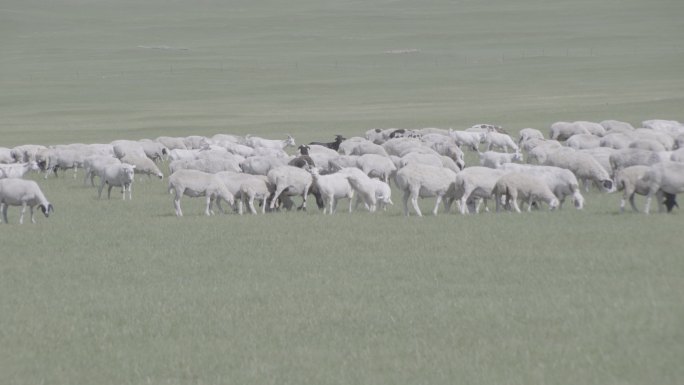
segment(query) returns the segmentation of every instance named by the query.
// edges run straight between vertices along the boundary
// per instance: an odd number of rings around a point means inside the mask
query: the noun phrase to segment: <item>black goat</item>
[[[339,149],[340,144],[345,140],[347,139],[343,137],[344,136],[338,134],[337,136],[336,134],[335,141],[333,142],[324,143],[322,142],[312,142],[308,144],[310,145],[319,145],[338,151]]]

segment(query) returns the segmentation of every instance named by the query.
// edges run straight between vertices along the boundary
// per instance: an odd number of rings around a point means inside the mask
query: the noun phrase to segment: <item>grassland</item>
[[[164,181],[136,181],[133,202],[97,200],[95,191],[69,178],[39,180],[57,212],[33,225],[18,226],[16,208],[0,234],[0,384],[216,384],[342,384],[361,383],[414,384],[678,384],[684,376],[684,271],[681,215],[617,215],[618,196],[588,193],[586,210],[510,215],[402,217],[398,205],[377,216],[362,212],[325,217],[314,211],[262,216],[201,216],[201,201],[183,200],[185,218],[175,219]],[[684,3],[677,1],[362,1],[224,2],[144,1],[4,1],[0,6],[0,146],[104,141],[173,135],[232,133],[278,137],[290,132],[299,142],[360,134],[370,127],[464,127],[483,122],[501,124],[512,132],[524,127],[547,128],[553,121],[619,119],[637,123],[650,118],[683,119]]]

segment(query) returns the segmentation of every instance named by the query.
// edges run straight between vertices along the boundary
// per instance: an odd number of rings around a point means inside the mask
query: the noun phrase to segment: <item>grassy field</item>
[[[56,208],[55,216],[19,227],[17,208],[10,209],[10,222],[0,233],[0,384],[456,384],[679,384],[684,376],[684,265],[681,215],[617,214],[619,196],[588,193],[586,210],[474,216],[402,217],[398,194],[388,212],[322,215],[315,210],[254,217],[231,215],[204,218],[200,200],[183,200],[185,218],[175,218],[165,181],[139,179],[134,186],[134,201],[97,200],[96,191],[69,177],[45,180],[33,175]],[[546,130],[553,121],[620,119],[634,124],[654,118],[683,120],[684,4],[680,1],[339,1],[86,1],[82,0],[34,1],[4,0],[0,5],[0,145],[86,143],[180,135],[253,134],[276,138],[291,134],[300,142],[332,139],[334,134],[361,135],[369,128],[468,127],[477,123],[498,123],[513,133],[526,126]]]

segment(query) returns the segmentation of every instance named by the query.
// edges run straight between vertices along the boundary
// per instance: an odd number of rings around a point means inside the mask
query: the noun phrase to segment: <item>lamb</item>
[[[387,183],[390,177],[398,170],[390,158],[374,154],[365,154],[357,158],[355,165],[370,177],[376,177]]]
[[[635,212],[639,212],[639,211],[634,202],[635,194],[644,195],[644,196],[648,195],[649,185],[642,179],[651,166],[637,165],[621,169],[616,173],[615,180],[617,191],[623,191],[623,195],[620,204],[620,213],[624,212],[626,201],[628,198],[632,208]]]
[[[523,201],[528,203],[528,212],[531,211],[533,201],[541,201],[546,202],[552,211],[559,206],[559,201],[543,180],[541,177],[515,172],[503,175],[496,183],[492,191],[492,195],[494,195],[496,203],[496,211],[500,213],[501,207],[502,197],[505,197],[506,206],[512,205],[513,209],[520,214],[521,211],[517,201],[519,195]]]
[[[256,148],[261,147],[270,149],[283,150],[287,147],[293,147],[296,145],[295,141],[293,137],[287,134],[287,139],[281,140],[271,140],[258,137],[252,137],[250,136],[246,137],[246,141],[245,144],[251,147]]]
[[[266,209],[268,197],[273,193],[273,187],[268,183],[267,179],[259,176],[252,176],[241,183],[239,190],[240,202],[238,211],[241,216],[243,212],[243,206],[246,205],[252,214],[257,214],[254,204],[255,199],[261,200],[262,214],[264,214]]]
[[[5,164],[0,164],[0,179],[5,178],[22,178],[30,171],[38,171],[41,169],[35,161],[23,163]]]
[[[331,142],[323,143],[325,142],[312,142],[308,144],[310,145],[320,145],[331,149],[337,152],[339,149],[340,144],[345,140],[346,140],[343,136],[339,134],[335,136],[335,141]]]
[[[386,211],[388,205],[393,205],[391,198],[391,189],[388,183],[382,181],[371,177],[370,181],[375,187],[375,196],[377,208]],[[356,208],[360,202],[361,198],[357,197],[356,204]],[[366,208],[370,209],[369,207]]]
[[[483,153],[479,153],[480,161],[480,165],[485,167],[492,168],[499,168],[502,164],[507,163],[511,163],[516,161],[523,162],[523,157],[521,153],[517,151],[513,153],[503,153],[492,151],[487,151]]]
[[[159,168],[154,162],[154,161],[147,157],[143,157],[132,155],[126,155],[120,159],[121,162],[135,166],[134,168],[136,174],[146,174],[149,178],[153,175],[159,178],[159,179],[163,179],[163,174]]]
[[[541,166],[507,163],[502,166],[502,169],[508,172],[518,172],[541,177],[559,201],[559,210],[563,205],[565,200],[568,196],[572,197],[572,200],[576,209],[581,210],[584,206],[584,198],[580,192],[578,178],[569,170],[552,166]]]
[[[544,137],[542,132],[536,129],[532,128],[524,128],[519,131],[519,137],[518,144],[520,145],[524,142],[534,139],[537,139],[544,140]]]
[[[306,210],[307,197],[313,181],[311,174],[307,171],[293,166],[280,166],[270,170],[267,175],[270,183],[275,186],[275,192],[269,208],[274,209],[280,195],[285,194],[289,196],[302,196],[303,201],[298,210]]]
[[[644,213],[649,214],[652,197],[656,195],[658,201],[659,211],[663,212],[663,205],[665,205],[668,212],[672,211],[673,207],[677,205],[675,200],[676,194],[684,192],[684,163],[676,162],[666,161],[653,165],[646,173],[641,180],[649,186]]]
[[[182,196],[197,197],[206,196],[205,216],[213,215],[212,205],[215,200],[222,213],[223,211],[220,202],[222,200],[226,201],[229,205],[234,205],[234,196],[227,188],[221,179],[216,175],[210,174],[195,170],[179,170],[169,176],[169,192],[174,194],[174,203],[175,213],[177,217],[183,217],[180,201]]]
[[[578,179],[584,181],[587,188],[588,186],[587,181],[591,180],[603,190],[607,192],[613,192],[614,185],[607,170],[600,165],[598,161],[588,154],[574,151],[565,151],[549,154],[544,164],[568,169],[573,172]]]
[[[109,184],[108,191],[108,199],[111,199],[111,191],[114,186],[122,186],[122,196],[124,201],[126,198],[126,191],[128,191],[129,196],[129,200],[132,200],[132,184],[134,180],[134,172],[135,166],[121,163],[123,164],[113,164],[106,167],[101,176],[101,182],[98,191],[98,198],[100,198],[105,184]]]
[[[345,198],[349,198],[349,212],[352,213],[352,200],[354,195],[354,191],[347,177],[344,173],[336,173],[325,175],[320,175],[318,169],[314,167],[309,170],[311,173],[313,179],[313,183],[317,188],[321,195],[324,205],[323,214],[326,214],[326,210],[331,215],[335,213],[339,199]]]
[[[358,200],[361,199],[370,212],[376,212],[377,204],[376,184],[362,171],[357,168],[351,167],[342,169],[338,173],[346,178],[356,194],[358,194],[357,205],[358,207]]]
[[[423,216],[417,203],[418,197],[436,197],[436,203],[433,210],[433,215],[437,215],[439,204],[445,199],[445,208],[448,213],[450,206],[450,198],[454,193],[454,184],[456,173],[443,167],[438,167],[421,164],[411,164],[399,170],[395,177],[395,182],[398,187],[403,193],[403,201],[404,215],[409,216],[408,202],[410,198],[414,210],[418,216]]]
[[[454,196],[453,198],[460,201],[460,212],[464,215],[468,213],[467,206],[468,202],[475,198],[483,199],[486,207],[488,199],[493,198],[492,194],[492,190],[501,176],[505,175],[508,171],[484,167],[468,167],[460,173],[456,175],[454,182]]]
[[[502,149],[507,153],[509,148],[515,151],[520,151],[518,146],[509,135],[504,134],[496,132],[487,132],[485,138],[485,147],[488,152],[493,148],[497,148]]]

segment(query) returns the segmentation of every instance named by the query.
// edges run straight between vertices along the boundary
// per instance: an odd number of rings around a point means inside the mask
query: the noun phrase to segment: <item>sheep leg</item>
[[[331,200],[331,204],[330,208],[331,208],[330,214],[335,214],[336,212],[337,205],[338,201],[338,198],[334,197],[333,196]]]
[[[181,217],[183,216],[180,204],[180,197],[177,193],[176,196],[174,199],[174,206],[175,212],[177,217]]]
[[[658,205],[658,212],[661,213],[665,211],[664,200],[664,195],[663,191],[659,189],[656,193],[656,198]]]
[[[277,201],[279,197],[285,189],[285,187],[278,185],[273,198],[271,201],[270,209],[274,210]]]
[[[411,203],[416,213],[419,217],[422,217],[422,213],[418,205],[419,189],[412,189],[410,195]]]
[[[437,195],[436,198],[436,200],[434,208],[432,212],[434,216],[438,215],[438,212],[439,206],[442,201],[443,200],[442,195]]]
[[[352,213],[352,204],[354,196],[353,189],[352,192],[348,197],[349,199],[349,213]],[[358,199],[357,201],[357,206],[358,204]]]
[[[113,185],[109,184],[108,191],[108,199],[111,199],[111,191],[113,187]]]
[[[1,204],[0,205],[0,210],[2,214],[2,221],[4,221],[4,223],[9,223],[7,217],[8,205],[4,203],[3,203]]]
[[[303,201],[299,208],[297,209],[300,210],[306,211],[306,206],[308,193],[310,186],[310,185],[306,186],[305,187],[302,195]]]
[[[636,195],[633,191],[629,198],[630,203],[632,207],[635,212],[639,212],[639,211],[635,203],[635,195]]]
[[[248,206],[252,214],[257,214],[257,212],[254,206],[254,195],[250,195],[248,202]]]
[[[217,195],[216,198],[216,204],[221,214],[226,214],[226,211],[222,208],[221,201],[221,197]]]
[[[211,211],[213,201],[212,196],[211,194],[207,194],[206,199],[205,214],[206,216],[210,216],[213,214],[212,209]]]
[[[105,182],[105,179],[103,178],[101,178],[101,182],[99,187],[98,190],[98,199],[101,199],[102,190],[103,190]]]
[[[25,214],[26,206],[26,202],[22,202],[22,206],[21,213],[20,217],[19,224],[23,224],[24,212]]]
[[[517,213],[521,213],[521,211],[517,201],[517,194],[511,194],[510,191],[508,195],[507,193],[507,205],[513,204],[512,205],[513,207]]]
[[[29,208],[31,218],[31,222],[35,224],[36,222],[35,218],[34,217],[34,208],[35,207],[31,206]]]
[[[404,214],[405,216],[409,216],[409,212],[408,203],[410,192],[407,190],[405,190],[403,196],[403,208]]]

